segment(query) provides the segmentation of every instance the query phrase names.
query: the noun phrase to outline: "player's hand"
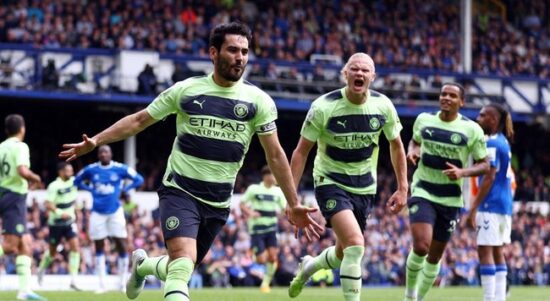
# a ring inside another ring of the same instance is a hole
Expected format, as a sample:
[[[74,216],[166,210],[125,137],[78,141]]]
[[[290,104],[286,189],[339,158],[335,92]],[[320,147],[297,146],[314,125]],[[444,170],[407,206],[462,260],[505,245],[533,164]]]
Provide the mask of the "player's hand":
[[[65,220],[69,220],[71,218],[69,214],[67,213],[62,213],[61,215],[61,219]]]
[[[250,217],[253,218],[257,218],[261,217],[261,215],[258,211],[252,210],[251,209],[251,213]]]
[[[64,159],[68,162],[73,160],[79,157],[92,151],[97,145],[96,141],[90,138],[86,134],[82,134],[83,141],[79,143],[67,144],[63,144],[63,148],[67,149],[59,153],[58,157]]]
[[[392,196],[390,197],[386,203],[386,208],[393,214],[398,214],[407,204],[407,193],[408,192],[399,190],[395,192],[394,192]]]
[[[451,180],[457,180],[463,177],[463,170],[460,168],[448,162],[446,162],[446,164],[449,168],[445,170],[443,170],[443,173]]]
[[[468,227],[469,225],[472,229],[476,230],[477,225],[476,224],[476,216],[477,210],[470,210],[466,218],[466,223]]]
[[[407,154],[407,160],[411,165],[416,166],[418,161],[420,157],[420,153],[419,150],[417,151],[412,151]]]
[[[317,208],[306,207],[299,205],[291,208],[289,207],[285,210],[290,223],[295,227],[295,237],[298,238],[298,233],[301,228],[304,232],[308,241],[312,241],[313,236],[318,239],[320,238],[320,233],[322,233],[324,229],[313,219],[309,213],[317,212]]]

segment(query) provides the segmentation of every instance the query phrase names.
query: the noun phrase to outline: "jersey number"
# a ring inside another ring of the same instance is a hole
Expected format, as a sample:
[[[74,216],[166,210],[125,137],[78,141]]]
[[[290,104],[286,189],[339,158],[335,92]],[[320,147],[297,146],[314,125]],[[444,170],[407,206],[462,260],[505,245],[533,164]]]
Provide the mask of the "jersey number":
[[[458,220],[451,220],[450,223],[450,229],[449,227],[448,232],[452,233],[453,232],[455,231],[457,224],[460,221]]]
[[[0,177],[4,177],[8,175],[10,172],[11,167],[7,160],[6,159],[7,155],[5,153],[4,155],[1,162],[0,163]]]

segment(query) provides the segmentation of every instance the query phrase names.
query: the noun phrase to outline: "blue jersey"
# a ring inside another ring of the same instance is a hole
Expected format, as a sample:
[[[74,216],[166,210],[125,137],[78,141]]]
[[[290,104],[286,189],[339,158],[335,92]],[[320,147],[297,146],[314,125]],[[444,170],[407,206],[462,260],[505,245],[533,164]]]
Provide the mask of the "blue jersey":
[[[498,133],[489,137],[487,141],[487,150],[490,161],[491,168],[495,168],[497,170],[493,184],[489,192],[479,207],[478,212],[488,212],[507,215],[512,215],[512,200],[513,202],[511,183],[511,175],[509,174],[511,157],[511,151],[510,146],[506,138],[502,133]],[[482,176],[478,181],[482,182]]]
[[[122,163],[112,161],[109,165],[104,166],[99,162],[88,165],[78,173],[73,183],[80,189],[86,190],[91,192],[93,197],[93,202],[92,211],[103,214],[111,214],[117,211],[120,206],[120,195],[132,189],[140,186],[144,180],[142,176],[133,169]],[[124,186],[124,179],[130,179],[131,183]]]

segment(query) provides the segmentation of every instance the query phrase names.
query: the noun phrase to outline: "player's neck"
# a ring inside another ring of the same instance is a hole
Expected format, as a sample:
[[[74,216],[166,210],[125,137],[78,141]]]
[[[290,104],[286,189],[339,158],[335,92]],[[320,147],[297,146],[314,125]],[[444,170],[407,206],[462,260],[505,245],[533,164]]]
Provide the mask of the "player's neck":
[[[362,93],[360,94],[352,93],[348,87],[346,87],[345,90],[346,98],[352,103],[358,105],[360,105],[366,102],[367,101],[368,93]]]
[[[459,113],[457,112],[440,111],[439,117],[442,121],[446,122],[450,122],[453,121],[458,118]]]
[[[215,72],[214,72],[212,77],[214,82],[219,86],[227,88],[234,86],[236,83],[237,85],[237,81],[231,81],[227,80]]]
[[[16,134],[8,138],[15,138],[19,140],[19,141],[23,141],[24,139],[24,135],[23,133],[20,133]]]

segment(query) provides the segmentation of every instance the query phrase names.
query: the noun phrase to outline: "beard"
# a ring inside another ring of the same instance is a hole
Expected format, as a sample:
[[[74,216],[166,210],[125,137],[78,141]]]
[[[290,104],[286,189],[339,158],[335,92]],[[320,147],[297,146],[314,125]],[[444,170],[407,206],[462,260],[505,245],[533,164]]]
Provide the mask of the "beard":
[[[220,57],[219,57],[216,66],[215,64],[216,71],[221,77],[229,81],[237,82],[242,76],[244,72],[246,65],[246,64],[239,65],[242,67],[240,72],[235,72],[232,68],[236,65],[231,65],[228,61]]]

